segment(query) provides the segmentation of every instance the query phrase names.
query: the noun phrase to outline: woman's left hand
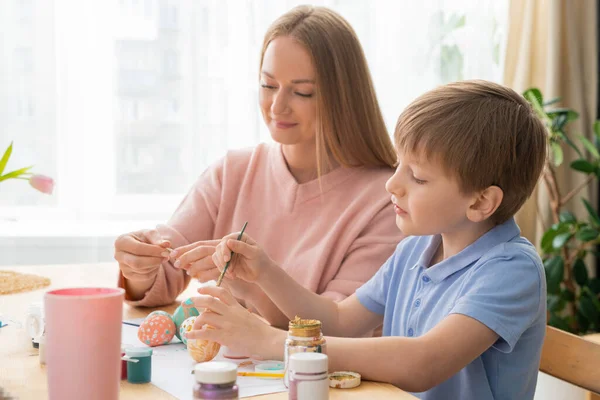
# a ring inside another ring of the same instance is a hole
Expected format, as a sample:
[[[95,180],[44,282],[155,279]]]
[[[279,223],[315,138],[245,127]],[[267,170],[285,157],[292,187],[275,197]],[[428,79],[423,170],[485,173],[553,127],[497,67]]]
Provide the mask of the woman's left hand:
[[[230,348],[233,352],[245,354],[253,358],[264,359],[283,359],[283,350],[286,334],[285,332],[272,327],[240,305],[228,290],[218,287],[209,286],[198,289],[200,296],[191,298],[197,309],[207,309],[197,317],[192,330],[186,334],[188,339],[198,339],[214,341]]]

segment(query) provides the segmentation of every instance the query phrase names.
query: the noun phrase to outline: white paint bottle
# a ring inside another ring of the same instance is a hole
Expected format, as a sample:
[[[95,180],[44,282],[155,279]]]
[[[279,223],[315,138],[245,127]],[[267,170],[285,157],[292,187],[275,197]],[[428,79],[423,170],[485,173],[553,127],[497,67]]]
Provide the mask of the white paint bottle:
[[[328,358],[326,354],[308,352],[306,353],[296,353],[291,355],[289,359],[288,373],[289,377],[289,400],[327,400],[329,396],[328,369]]]

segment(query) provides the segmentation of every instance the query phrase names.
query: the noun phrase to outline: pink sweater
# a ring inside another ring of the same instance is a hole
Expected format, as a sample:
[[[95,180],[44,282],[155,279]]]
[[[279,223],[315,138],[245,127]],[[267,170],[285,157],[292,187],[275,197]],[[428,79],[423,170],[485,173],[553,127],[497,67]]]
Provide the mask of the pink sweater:
[[[248,221],[247,233],[256,240],[273,260],[290,275],[308,289],[338,301],[350,295],[373,275],[391,254],[403,236],[396,226],[392,204],[384,186],[393,171],[389,169],[338,168],[316,180],[299,185],[288,170],[280,145],[261,144],[252,149],[231,151],[222,159],[204,172],[183,200],[168,223],[157,228],[164,238],[171,240],[173,248],[200,240],[219,239],[228,234],[240,230],[244,222]],[[130,301],[131,305],[156,306],[170,304],[187,287],[190,278],[184,272],[173,267],[171,263],[163,263],[153,285],[140,301]],[[119,286],[123,287],[123,275],[119,280]]]

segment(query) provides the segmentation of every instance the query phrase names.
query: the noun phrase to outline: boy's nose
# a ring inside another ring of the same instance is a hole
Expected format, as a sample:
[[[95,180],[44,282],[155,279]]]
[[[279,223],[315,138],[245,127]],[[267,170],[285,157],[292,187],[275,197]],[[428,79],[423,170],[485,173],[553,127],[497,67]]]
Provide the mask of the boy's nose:
[[[404,194],[404,188],[398,173],[394,173],[394,175],[388,179],[385,186],[387,191],[391,194],[395,195],[397,197],[402,197]]]

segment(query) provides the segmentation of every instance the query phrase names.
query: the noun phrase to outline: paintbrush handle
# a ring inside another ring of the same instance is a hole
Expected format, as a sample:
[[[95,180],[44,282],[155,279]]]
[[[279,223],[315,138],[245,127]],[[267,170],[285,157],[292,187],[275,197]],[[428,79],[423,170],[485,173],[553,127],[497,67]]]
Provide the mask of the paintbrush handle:
[[[230,259],[226,264],[217,281],[217,287],[220,287],[223,279],[232,259],[233,259],[233,252],[231,253],[231,257]],[[246,221],[243,226],[237,239],[238,241],[242,239],[243,235],[244,232],[248,223],[247,221]]]
[[[285,374],[281,373],[277,373],[259,372],[248,372],[240,371],[236,374],[239,376],[258,377],[279,378],[283,378]]]

